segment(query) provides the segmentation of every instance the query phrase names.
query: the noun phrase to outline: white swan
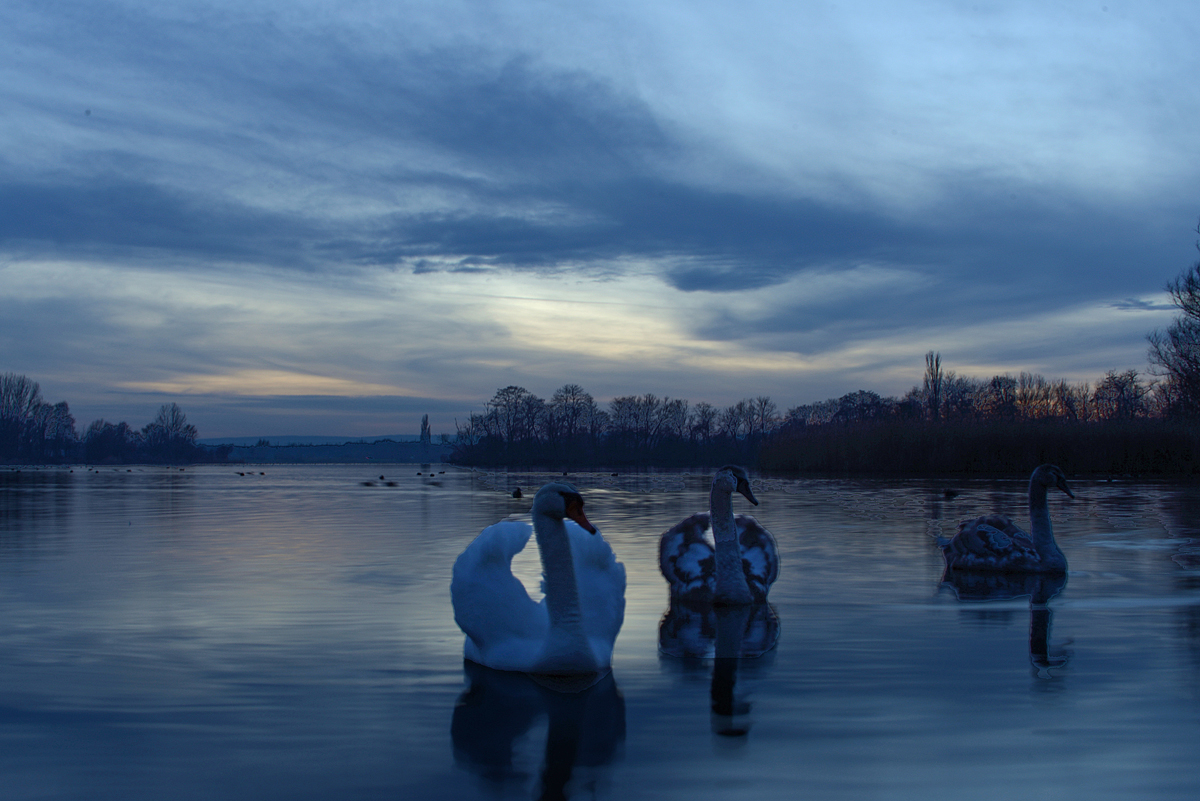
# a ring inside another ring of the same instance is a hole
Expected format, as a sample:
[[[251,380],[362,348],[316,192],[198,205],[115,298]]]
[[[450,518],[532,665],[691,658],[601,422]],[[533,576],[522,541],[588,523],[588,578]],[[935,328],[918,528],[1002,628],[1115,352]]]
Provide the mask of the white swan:
[[[660,568],[670,587],[672,598],[691,603],[712,603],[716,605],[740,605],[765,601],[771,585],[776,580],[779,570],[778,549],[773,535],[749,515],[734,516],[732,509],[732,494],[735,490],[757,506],[746,471],[738,466],[726,465],[714,475],[710,496],[710,511],[692,515],[665,532],[660,541]]]
[[[1054,465],[1044,464],[1035,469],[1029,481],[1029,508],[1031,533],[1026,533],[1005,515],[986,515],[960,523],[957,534],[950,540],[939,539],[947,570],[977,571],[986,572],[1064,574],[1068,568],[1066,559],[1054,540],[1047,500],[1047,488],[1056,487],[1071,497],[1075,497],[1067,484],[1064,472]]]
[[[541,488],[533,500],[532,519],[543,567],[543,601],[535,603],[511,570],[512,557],[527,545],[531,526],[521,521],[502,521],[483,530],[454,563],[451,593],[456,622],[466,634],[464,658],[495,669],[559,676],[601,673],[610,667],[614,643],[623,621],[626,574],[610,547],[583,515],[583,498],[572,484],[552,483]]]

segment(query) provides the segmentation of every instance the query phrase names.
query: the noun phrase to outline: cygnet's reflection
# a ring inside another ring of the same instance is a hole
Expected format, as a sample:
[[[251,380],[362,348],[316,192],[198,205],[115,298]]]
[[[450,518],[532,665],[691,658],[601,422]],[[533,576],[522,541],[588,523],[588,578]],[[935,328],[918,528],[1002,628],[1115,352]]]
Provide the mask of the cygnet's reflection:
[[[1038,678],[1052,678],[1051,669],[1062,667],[1069,661],[1070,652],[1060,649],[1051,654],[1049,641],[1052,613],[1048,605],[1049,601],[1061,592],[1067,581],[1066,575],[988,573],[947,569],[942,577],[943,586],[950,588],[960,601],[999,601],[1028,596],[1030,600],[1029,657]]]
[[[714,606],[706,604],[686,604],[674,599],[659,626],[659,648],[662,655],[690,660],[712,658],[713,662],[711,686],[712,731],[721,736],[740,737],[749,733],[751,704],[736,693],[737,677],[740,660],[759,657],[771,651],[777,643],[780,629],[779,620],[772,605],[764,603],[740,606]]]
[[[523,673],[497,671],[466,660],[463,666],[470,685],[459,698],[452,717],[451,732],[456,763],[474,772],[498,790],[528,782],[531,776],[518,765],[518,741],[544,717],[547,721],[547,733],[536,797],[540,799],[568,799],[577,767],[602,768],[615,761],[625,737],[625,712],[623,699],[610,671],[595,683],[577,691],[563,691]]]

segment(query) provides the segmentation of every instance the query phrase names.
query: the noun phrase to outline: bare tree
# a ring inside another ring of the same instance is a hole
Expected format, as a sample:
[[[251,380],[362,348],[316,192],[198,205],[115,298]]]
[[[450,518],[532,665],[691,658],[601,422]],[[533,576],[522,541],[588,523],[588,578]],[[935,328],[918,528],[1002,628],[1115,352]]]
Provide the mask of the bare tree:
[[[741,440],[752,433],[754,420],[752,407],[753,401],[746,398],[734,404],[725,408],[718,417],[717,423],[720,434],[731,439]]]
[[[942,419],[970,419],[976,415],[976,400],[979,395],[980,381],[963,376],[958,376],[953,370],[943,374],[941,381]]]
[[[594,399],[579,384],[566,384],[554,392],[547,407],[547,424],[551,440],[560,440],[569,444],[573,442],[585,432],[590,417],[597,408]]]
[[[185,414],[179,405],[173,402],[161,406],[154,420],[142,430],[142,440],[149,455],[162,460],[175,462],[188,460],[196,448],[197,428],[188,422]]]
[[[1088,407],[1085,397],[1089,392],[1086,385],[1072,385],[1064,380],[1053,381],[1050,387],[1051,403],[1051,415],[1067,422],[1076,422],[1086,420],[1086,411]]]
[[[716,433],[716,425],[718,410],[708,402],[699,402],[693,407],[690,419],[689,433],[692,440],[707,445]]]
[[[756,434],[761,437],[773,431],[779,422],[778,407],[768,396],[758,396],[751,403],[751,412],[753,416],[753,429]]]
[[[486,413],[471,413],[465,423],[459,423],[456,418],[456,443],[460,445],[471,446],[479,445],[488,434],[489,427]]]
[[[838,422],[858,423],[882,418],[888,415],[888,404],[876,393],[869,391],[860,390],[848,393],[837,400],[837,410],[834,417]]]
[[[9,372],[0,376],[0,458],[12,459],[17,457],[22,436],[26,424],[42,402],[39,384],[25,376]]]
[[[1048,416],[1050,403],[1050,384],[1041,374],[1032,374],[1022,371],[1017,378],[1016,395],[1016,406],[1018,415],[1023,419],[1029,420],[1040,419]]]
[[[487,416],[485,424],[489,429],[488,433],[501,439],[508,445],[530,438],[536,430],[539,415],[544,402],[522,387],[510,385],[497,391],[487,405]]]
[[[930,350],[925,356],[926,370],[923,382],[923,390],[925,397],[928,411],[929,419],[936,421],[940,419],[940,415],[942,399],[943,377],[940,354]]]
[[[619,396],[612,399],[609,404],[609,434],[620,441],[632,444],[636,437],[638,422],[638,410],[639,400],[638,396]]]
[[[1169,413],[1185,416],[1200,416],[1200,260],[1165,286],[1171,300],[1180,313],[1165,331],[1157,330],[1147,336],[1149,344],[1148,355],[1152,373],[1164,377],[1160,391]]]
[[[56,461],[66,460],[77,442],[76,423],[66,400],[53,405],[45,436],[49,447]]]
[[[1140,381],[1136,370],[1128,370],[1123,372],[1109,371],[1095,389],[1094,396],[1097,417],[1101,420],[1130,420],[1144,415],[1145,409],[1144,402],[1149,389]]]
[[[84,437],[84,451],[86,460],[93,463],[124,462],[134,455],[142,443],[142,434],[123,422],[112,424],[98,418],[89,425]]]
[[[833,398],[828,400],[794,407],[788,410],[787,419],[790,425],[800,426],[821,425],[832,422],[838,412],[838,401]]]
[[[987,383],[980,387],[977,400],[977,407],[980,413],[988,419],[1009,421],[1015,419],[1017,415],[1017,379],[1010,375],[994,375]]]

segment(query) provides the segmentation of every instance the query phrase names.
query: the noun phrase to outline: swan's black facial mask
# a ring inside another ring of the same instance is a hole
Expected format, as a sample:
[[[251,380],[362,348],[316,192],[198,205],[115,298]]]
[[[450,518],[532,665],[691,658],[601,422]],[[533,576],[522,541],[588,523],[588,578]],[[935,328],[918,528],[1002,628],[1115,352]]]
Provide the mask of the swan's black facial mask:
[[[583,509],[584,503],[582,497],[576,494],[565,493],[561,493],[565,502],[565,510],[566,516],[578,524],[585,530],[592,534],[597,533],[597,529],[589,522],[584,514]]]

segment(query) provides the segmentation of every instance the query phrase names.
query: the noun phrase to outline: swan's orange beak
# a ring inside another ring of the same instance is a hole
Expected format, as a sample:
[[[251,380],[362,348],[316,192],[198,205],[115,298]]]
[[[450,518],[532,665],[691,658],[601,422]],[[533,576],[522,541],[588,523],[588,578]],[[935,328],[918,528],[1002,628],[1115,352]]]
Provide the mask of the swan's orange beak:
[[[597,530],[587,519],[583,511],[583,503],[582,499],[576,498],[569,498],[566,504],[566,516],[573,520],[585,530],[592,534],[596,534]]]

